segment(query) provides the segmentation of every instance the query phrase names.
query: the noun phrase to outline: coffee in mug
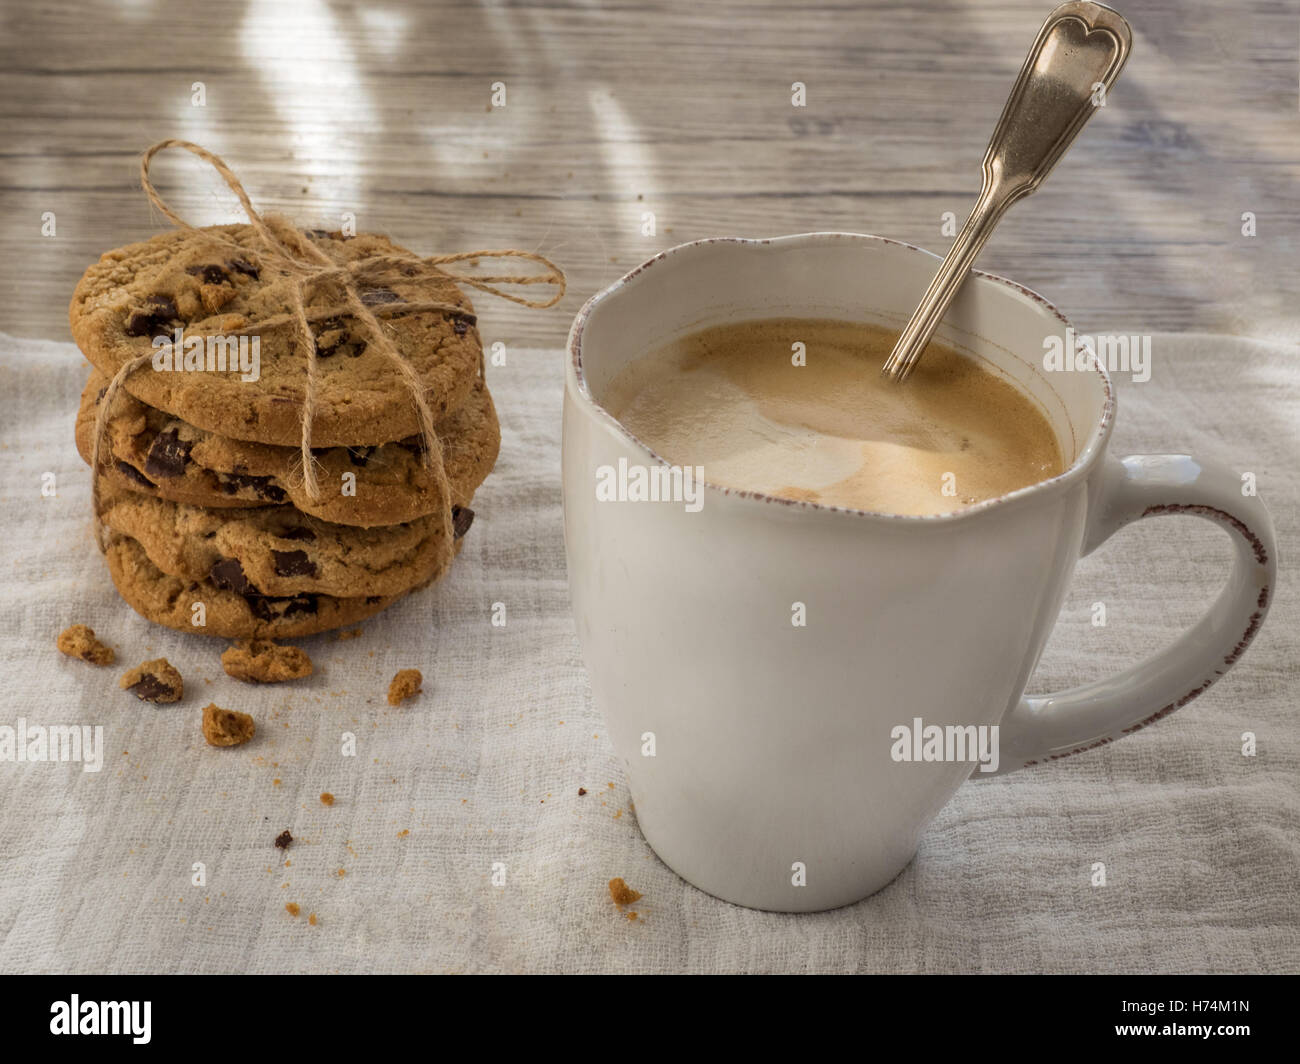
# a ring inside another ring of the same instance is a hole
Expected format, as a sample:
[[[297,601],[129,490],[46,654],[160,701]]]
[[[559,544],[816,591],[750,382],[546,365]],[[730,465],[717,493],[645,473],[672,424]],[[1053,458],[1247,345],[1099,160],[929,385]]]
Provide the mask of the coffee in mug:
[[[679,338],[628,364],[613,380],[605,397],[606,409],[648,447],[671,464],[701,468],[706,481],[735,489],[853,509],[914,515],[951,512],[1054,477],[1064,469],[1054,430],[1035,402],[993,369],[936,341],[904,385],[883,378],[879,371],[898,336],[878,325],[831,320],[779,318],[714,326]]]

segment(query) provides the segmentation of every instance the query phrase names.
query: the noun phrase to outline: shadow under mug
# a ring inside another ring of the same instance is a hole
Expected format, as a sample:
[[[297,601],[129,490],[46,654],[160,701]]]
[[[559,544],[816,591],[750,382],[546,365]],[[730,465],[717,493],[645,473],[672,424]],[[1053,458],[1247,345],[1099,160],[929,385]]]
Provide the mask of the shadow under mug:
[[[936,725],[959,738],[998,726],[999,773],[1076,754],[1129,734],[1193,700],[1236,662],[1263,622],[1276,577],[1273,522],[1259,499],[1243,495],[1239,476],[1219,464],[1185,455],[1110,456],[1106,451],[1116,405],[1111,380],[1100,365],[1044,370],[1048,336],[1074,347],[1067,320],[1043,298],[1005,279],[977,272],[963,287],[936,337],[1011,381],[1042,408],[1068,465],[1059,476],[949,515],[901,516],[839,509],[722,488],[705,482],[697,512],[679,503],[598,499],[597,482],[615,470],[664,464],[600,405],[611,380],[629,361],[683,335],[711,325],[781,316],[872,322],[900,329],[937,268],[936,256],[900,242],[857,234],[817,233],[766,240],[716,239],[682,245],[657,256],[592,298],[577,315],[570,334],[562,433],[565,536],[573,610],[593,692],[627,774],[638,823],[655,852],[687,881],[725,900],[760,909],[809,912],[852,903],[887,885],[909,862],[927,825],[966,778],[986,775],[974,760],[898,760],[898,729]],[[1229,532],[1236,550],[1227,584],[1202,620],[1166,649],[1120,673],[1051,696],[1022,696],[1053,625],[1077,560],[1135,518],[1174,513],[1204,516]]]

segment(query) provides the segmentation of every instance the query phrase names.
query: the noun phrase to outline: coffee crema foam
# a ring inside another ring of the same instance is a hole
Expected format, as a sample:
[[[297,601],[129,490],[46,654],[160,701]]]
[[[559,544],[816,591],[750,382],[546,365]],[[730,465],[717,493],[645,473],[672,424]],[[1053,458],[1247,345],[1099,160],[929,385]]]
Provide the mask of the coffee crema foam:
[[[1036,404],[1013,385],[948,347],[932,341],[907,383],[899,385],[879,375],[898,335],[882,327],[827,320],[782,318],[711,327],[684,337],[627,364],[612,381],[601,403],[635,436],[671,464],[702,466],[706,480],[721,486],[849,508],[908,515],[949,513],[1060,474],[1064,465],[1054,432]],[[794,344],[804,344],[806,365],[794,364]]]

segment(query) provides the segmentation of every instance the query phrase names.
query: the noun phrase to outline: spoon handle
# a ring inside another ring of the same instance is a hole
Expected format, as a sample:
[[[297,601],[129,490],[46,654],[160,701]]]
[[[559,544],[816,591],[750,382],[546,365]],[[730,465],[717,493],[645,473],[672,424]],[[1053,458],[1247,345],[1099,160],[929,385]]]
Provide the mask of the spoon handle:
[[[1131,30],[1125,19],[1111,8],[1085,0],[1072,0],[1057,7],[1043,24],[1014,85],[989,144],[983,163],[983,187],[973,210],[881,371],[883,375],[899,382],[907,380],[977,256],[1006,210],[1016,201],[1036,191],[1098,107],[1126,61],[1131,48]]]

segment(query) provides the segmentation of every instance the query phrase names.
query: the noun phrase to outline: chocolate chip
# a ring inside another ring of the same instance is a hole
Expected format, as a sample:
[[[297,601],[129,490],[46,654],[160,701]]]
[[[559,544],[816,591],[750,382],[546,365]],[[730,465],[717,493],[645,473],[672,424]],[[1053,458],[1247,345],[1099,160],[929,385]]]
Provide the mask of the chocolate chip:
[[[322,239],[329,238],[331,235],[330,231],[318,228],[306,230],[307,235],[315,239]]]
[[[364,341],[359,340],[340,344],[324,351],[318,350],[318,357],[329,357],[336,354],[342,353],[354,358],[360,357],[366,351],[366,345]]]
[[[274,843],[275,847],[281,849],[287,849],[293,841],[293,837],[287,829],[274,839]]]
[[[287,498],[284,490],[271,483],[273,477],[231,473],[233,474],[218,474],[218,485],[227,495],[234,495],[240,490],[251,489],[263,500],[274,502],[282,502]]]
[[[235,258],[230,260],[227,264],[229,268],[241,274],[257,279],[259,278],[259,271],[257,267],[241,258]]]
[[[348,340],[348,325],[343,318],[333,317],[320,321],[314,331],[317,345],[317,359],[326,358],[342,353],[352,357],[358,357],[365,352],[366,344],[364,339]],[[321,343],[321,336],[337,333],[328,343]]]
[[[296,541],[315,541],[317,537],[315,533],[309,528],[302,526],[298,526],[279,533],[280,538]]]
[[[272,550],[276,574],[283,577],[302,576],[317,576],[317,566],[311,561],[306,552],[301,550],[287,551]]]
[[[367,465],[369,458],[377,448],[373,447],[357,447],[348,449],[349,460],[353,466],[364,467]]]
[[[229,282],[229,277],[223,268],[217,265],[197,265],[188,267],[186,271],[189,275],[200,276],[204,284],[221,284]]]
[[[453,329],[458,336],[465,336],[475,319],[465,316],[457,315],[453,317]]]
[[[96,403],[100,402],[103,398],[107,391],[107,387],[100,389],[96,397]]]
[[[389,288],[379,287],[361,293],[361,300],[364,305],[371,306],[403,302],[403,298]]]
[[[473,510],[468,507],[452,506],[452,518],[454,539],[459,540],[467,533],[471,526],[475,515]]]
[[[259,590],[250,583],[244,573],[241,565],[237,559],[221,559],[214,563],[209,572],[209,578],[213,584],[219,588],[232,591],[241,595],[260,595]]]
[[[145,470],[150,475],[160,478],[170,478],[183,476],[194,441],[181,440],[177,428],[166,428],[156,435],[151,445],[146,459]]]
[[[154,488],[156,485],[141,473],[136,467],[125,461],[117,461],[116,468],[130,479],[145,487]]]
[[[267,622],[293,616],[300,613],[315,614],[318,609],[317,595],[304,593],[299,595],[280,597],[252,594],[243,596],[250,610],[256,617]]]
[[[403,440],[396,441],[397,445],[408,451],[413,455],[420,457],[423,453],[423,445],[422,440],[418,437],[409,437]]]
[[[365,598],[366,605],[372,605],[377,603],[381,600],[381,596],[369,596]]]
[[[140,700],[152,702],[175,701],[176,691],[173,687],[152,674],[145,674],[138,682],[129,688]]]
[[[129,313],[125,327],[128,336],[146,336],[167,335],[171,324],[179,319],[174,301],[165,296],[153,295],[146,298],[142,306],[134,309]]]

